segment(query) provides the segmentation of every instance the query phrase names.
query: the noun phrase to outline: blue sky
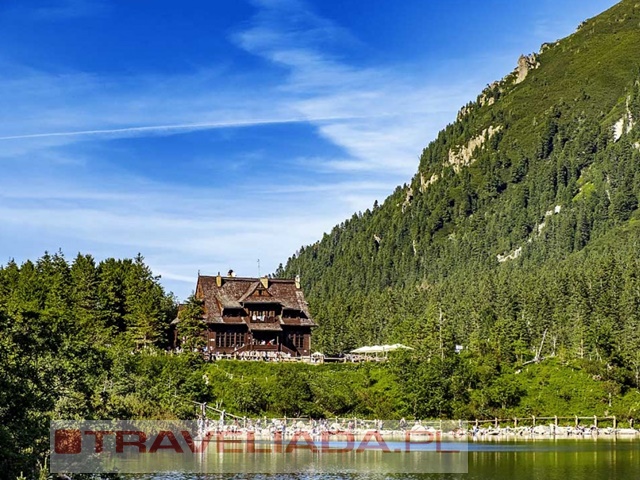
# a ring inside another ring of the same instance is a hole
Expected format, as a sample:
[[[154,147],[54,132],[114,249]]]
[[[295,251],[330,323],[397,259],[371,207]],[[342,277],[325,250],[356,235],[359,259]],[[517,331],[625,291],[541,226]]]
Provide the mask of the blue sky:
[[[520,54],[538,50],[541,43],[569,35],[581,21],[614,5],[614,0],[463,1],[387,0],[229,0],[176,2],[161,0],[3,0],[0,9],[0,262],[23,260],[61,249],[69,259],[79,251],[101,258],[133,256],[140,251],[168,289],[182,299],[192,291],[198,270],[207,275],[234,268],[240,275],[253,276],[272,271],[302,245],[314,242],[334,225],[381,200],[415,173],[421,149],[486,85],[512,71]]]

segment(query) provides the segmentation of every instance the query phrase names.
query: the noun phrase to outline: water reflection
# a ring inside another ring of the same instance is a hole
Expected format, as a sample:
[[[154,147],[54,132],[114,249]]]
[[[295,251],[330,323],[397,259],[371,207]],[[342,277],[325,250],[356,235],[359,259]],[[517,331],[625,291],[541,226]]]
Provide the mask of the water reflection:
[[[444,473],[415,473],[393,474],[375,470],[375,464],[381,457],[371,457],[372,464],[368,471],[341,471],[342,465],[340,456],[334,456],[330,467],[335,468],[320,472],[306,471],[299,473],[263,474],[221,474],[205,475],[170,473],[136,476],[135,479],[162,480],[192,480],[204,478],[247,480],[340,480],[388,479],[401,480],[408,479],[424,480],[439,479],[492,480],[510,479],[527,480],[531,479],[570,480],[636,479],[640,474],[640,443],[633,440],[608,439],[604,440],[576,439],[555,440],[503,441],[477,442],[469,443],[468,462],[468,474]],[[302,462],[305,452],[296,452],[291,461]],[[374,452],[380,456],[382,452]]]

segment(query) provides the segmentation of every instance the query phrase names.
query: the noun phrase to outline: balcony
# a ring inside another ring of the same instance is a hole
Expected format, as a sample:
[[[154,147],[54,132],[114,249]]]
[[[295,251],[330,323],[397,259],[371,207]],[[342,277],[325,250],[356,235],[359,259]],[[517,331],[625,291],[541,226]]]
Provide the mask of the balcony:
[[[265,323],[279,323],[280,321],[280,316],[252,316],[248,317],[245,317],[248,319],[248,323],[260,323],[264,324]]]

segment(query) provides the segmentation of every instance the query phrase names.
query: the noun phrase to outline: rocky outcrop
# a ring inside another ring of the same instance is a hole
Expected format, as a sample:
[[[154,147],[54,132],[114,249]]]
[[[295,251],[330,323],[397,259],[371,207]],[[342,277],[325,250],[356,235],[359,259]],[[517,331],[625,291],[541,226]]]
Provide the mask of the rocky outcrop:
[[[434,183],[439,179],[439,175],[434,173],[429,179],[425,179],[424,175],[420,172],[420,191],[422,192],[426,191],[427,188]]]
[[[476,150],[482,146],[485,142],[502,129],[502,126],[490,126],[483,130],[481,134],[469,140],[468,144],[449,151],[448,158],[444,166],[450,165],[453,166],[455,172],[458,173],[462,167],[472,164],[474,160],[473,155]]]
[[[492,105],[495,103],[496,99],[503,91],[501,87],[501,82],[495,81],[486,87],[478,98],[478,103],[481,107],[485,105]]]
[[[479,100],[480,106],[489,105],[489,106],[494,104],[495,102],[495,97],[487,97],[484,93],[480,98]]]
[[[555,214],[559,214],[561,212],[562,208],[560,205],[556,205],[553,210],[550,210],[546,211],[544,217],[549,217]],[[546,226],[546,220],[544,220],[539,224],[537,225],[537,229],[536,229],[538,237],[542,232]]]
[[[502,255],[498,253],[497,258],[498,262],[502,263],[507,261],[510,260],[514,260],[518,258],[522,253],[522,247],[518,247],[518,248],[511,252],[507,254]]]
[[[629,107],[630,98],[627,96],[626,110],[622,117],[613,125],[613,137],[616,142],[621,138],[623,134],[629,133],[635,125],[635,121]]]
[[[551,48],[557,44],[555,43],[550,43],[546,42],[541,45],[539,52],[541,54]]]
[[[458,122],[459,121],[469,114],[472,108],[472,106],[468,104],[469,105],[464,105],[459,111],[456,118]]]
[[[527,243],[532,243],[535,238],[541,235],[547,224],[546,221],[547,218],[560,213],[562,210],[562,205],[556,205],[553,209],[545,212],[544,216],[543,221],[536,226],[535,233],[530,236],[527,240]],[[512,251],[504,254],[499,254],[496,256],[499,263],[503,263],[510,260],[515,260],[521,255],[523,251],[523,247],[521,246]]]
[[[405,199],[402,205],[402,213],[404,213],[406,209],[410,206],[413,199],[413,189],[412,187],[408,187],[406,194]]]
[[[562,207],[560,205],[556,205],[553,210],[549,210],[545,212],[545,217],[548,217],[554,215],[552,214],[557,214],[561,212]]]
[[[518,64],[515,70],[516,76],[515,84],[518,84],[524,81],[530,71],[539,67],[540,65],[536,54],[531,54],[529,55],[521,55],[518,60]]]

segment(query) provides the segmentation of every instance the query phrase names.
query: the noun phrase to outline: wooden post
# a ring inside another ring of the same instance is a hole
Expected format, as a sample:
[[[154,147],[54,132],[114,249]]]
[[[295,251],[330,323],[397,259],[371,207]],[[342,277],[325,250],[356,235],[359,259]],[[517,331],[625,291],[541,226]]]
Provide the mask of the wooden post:
[[[496,417],[494,421],[495,428],[497,429],[498,427],[498,418]]]
[[[517,428],[518,420],[518,418],[516,417],[514,417],[514,428]]]
[[[613,417],[613,429],[615,430],[617,427],[617,420],[615,414]]]
[[[475,426],[478,427],[478,419],[475,419]]]
[[[629,421],[630,428],[633,428],[634,419],[632,418],[630,418]]]
[[[598,424],[598,420],[596,415],[594,415],[594,425],[597,429]]]
[[[555,416],[554,417],[554,423],[556,430],[558,426],[558,419],[557,415]]]
[[[579,425],[579,419],[577,415],[575,417],[575,427],[577,428]]]
[[[534,428],[536,425],[536,418],[534,414],[532,417],[533,425]]]

